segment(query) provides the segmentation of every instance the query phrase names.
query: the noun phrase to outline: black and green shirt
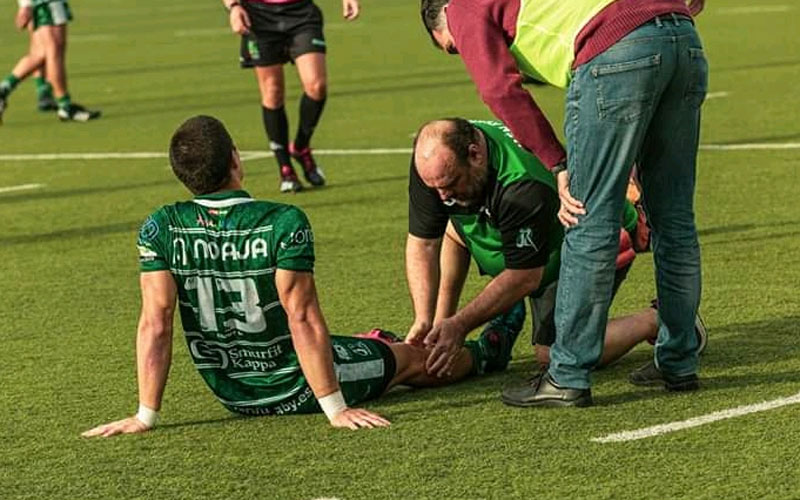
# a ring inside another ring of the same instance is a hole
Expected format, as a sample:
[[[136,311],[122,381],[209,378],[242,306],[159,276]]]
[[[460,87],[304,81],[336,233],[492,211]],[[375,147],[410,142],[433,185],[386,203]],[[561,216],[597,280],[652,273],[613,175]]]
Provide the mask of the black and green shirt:
[[[481,204],[469,207],[447,204],[440,199],[435,189],[425,185],[420,177],[412,160],[409,187],[409,233],[415,236],[427,239],[439,238],[444,234],[448,220],[452,221],[482,273],[495,277],[505,269],[529,269],[545,266],[545,273],[541,285],[545,285],[557,279],[563,229],[556,216],[560,205],[554,177],[535,156],[520,146],[503,124],[496,121],[470,121],[485,137],[488,150],[489,181]]]

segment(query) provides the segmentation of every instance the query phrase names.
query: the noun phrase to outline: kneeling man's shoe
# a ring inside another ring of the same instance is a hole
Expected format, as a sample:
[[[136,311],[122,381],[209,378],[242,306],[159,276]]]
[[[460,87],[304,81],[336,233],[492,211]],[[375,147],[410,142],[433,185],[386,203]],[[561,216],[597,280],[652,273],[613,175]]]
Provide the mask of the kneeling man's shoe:
[[[654,362],[651,361],[630,373],[629,380],[632,384],[642,386],[652,386],[663,385],[669,391],[675,391],[677,392],[698,390],[700,387],[699,380],[696,374],[692,374],[679,376],[670,375],[662,372],[656,367]]]
[[[520,407],[547,406],[573,406],[582,407],[591,406],[593,402],[590,389],[578,389],[563,387],[556,384],[547,372],[543,372],[531,380],[527,386],[505,389],[502,394],[502,402],[508,405]]]

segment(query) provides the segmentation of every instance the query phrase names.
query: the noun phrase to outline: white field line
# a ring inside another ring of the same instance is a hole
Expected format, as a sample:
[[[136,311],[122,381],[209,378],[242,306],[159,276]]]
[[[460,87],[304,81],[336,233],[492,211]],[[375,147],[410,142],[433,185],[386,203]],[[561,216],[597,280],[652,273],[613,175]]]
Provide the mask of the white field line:
[[[709,93],[706,95],[706,99],[711,99],[729,97],[730,93],[726,91],[721,91],[719,92],[715,92]]]
[[[41,188],[45,186],[44,184],[25,184],[23,185],[12,186],[6,187],[0,187],[0,193],[4,193],[20,191],[37,189]]]
[[[700,150],[717,151],[731,151],[764,150],[783,150],[800,149],[800,143],[747,143],[743,144],[708,144],[700,145]]]
[[[716,12],[720,14],[729,15],[737,15],[759,13],[773,13],[786,12],[792,10],[792,7],[788,5],[763,5],[757,6],[734,7],[717,9]]]
[[[168,154],[164,152],[108,152],[106,153],[56,153],[34,154],[0,154],[0,161],[39,161],[62,160],[95,160],[118,159],[168,159]],[[376,148],[372,149],[315,149],[313,154],[334,156],[349,155],[384,155],[401,154],[406,155],[412,152],[412,148]],[[266,151],[240,151],[243,160],[273,157],[273,153]]]
[[[590,439],[591,441],[601,443],[623,442],[648,438],[660,435],[703,425],[718,421],[742,416],[753,413],[766,411],[785,406],[800,403],[800,393],[792,396],[716,412],[692,418],[686,420],[653,426],[636,430],[615,433],[602,437]]]
[[[233,32],[228,28],[204,28],[200,29],[178,30],[174,32],[174,37],[195,37],[218,36],[233,35]]]
[[[164,152],[92,152],[88,153],[56,153],[34,154],[0,154],[0,161],[42,161],[65,160],[90,160],[161,159],[167,159],[168,155]],[[700,144],[700,150],[719,151],[762,150],[781,150],[800,149],[800,143],[746,143],[742,144]],[[321,156],[348,156],[371,155],[407,155],[412,153],[412,148],[372,148],[370,149],[318,149],[313,152]],[[272,157],[272,153],[268,151],[240,151],[243,160],[251,160]]]
[[[75,35],[69,34],[69,42],[98,42],[114,40],[118,38],[116,34],[83,34]]]

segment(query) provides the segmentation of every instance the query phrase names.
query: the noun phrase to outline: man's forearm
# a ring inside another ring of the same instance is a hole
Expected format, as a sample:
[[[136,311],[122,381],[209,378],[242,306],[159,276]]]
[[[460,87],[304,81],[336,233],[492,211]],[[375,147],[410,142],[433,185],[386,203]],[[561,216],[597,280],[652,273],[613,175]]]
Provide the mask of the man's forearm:
[[[166,384],[171,362],[172,340],[172,329],[171,325],[154,326],[141,323],[137,336],[137,373],[139,393],[139,402],[153,410],[160,410],[162,398]]]
[[[440,263],[441,275],[434,319],[434,324],[456,313],[458,303],[469,268],[470,256],[468,251],[458,243],[452,240],[450,236],[446,235],[441,246]]]
[[[506,269],[492,280],[482,291],[479,295],[455,315],[453,319],[459,322],[464,329],[465,333],[470,331],[497,315],[506,311],[514,304],[538,288],[543,272],[543,268],[526,270]]]
[[[306,319],[290,320],[290,327],[293,343],[303,372],[317,400],[339,390],[339,384],[333,368],[333,359],[331,341],[326,328],[321,325],[315,325]]]
[[[435,311],[440,272],[438,257],[441,239],[424,239],[408,234],[406,250],[406,272],[409,289],[415,314],[416,320],[432,323]]]

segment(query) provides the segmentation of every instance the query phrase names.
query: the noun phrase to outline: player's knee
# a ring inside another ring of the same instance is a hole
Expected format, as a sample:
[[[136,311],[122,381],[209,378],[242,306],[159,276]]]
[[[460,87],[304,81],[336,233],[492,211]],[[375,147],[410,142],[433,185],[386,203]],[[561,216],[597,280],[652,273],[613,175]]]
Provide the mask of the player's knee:
[[[415,378],[425,372],[425,363],[427,356],[427,351],[423,348],[411,344],[401,343],[396,344],[392,344],[391,348],[395,356],[397,364],[397,377],[401,383]]]
[[[262,105],[267,108],[272,109],[276,109],[282,107],[284,104],[284,96],[283,89],[278,86],[266,86],[262,92]]]
[[[327,94],[327,83],[325,79],[321,78],[317,78],[309,82],[304,83],[304,92],[311,98],[318,101],[326,98]]]

